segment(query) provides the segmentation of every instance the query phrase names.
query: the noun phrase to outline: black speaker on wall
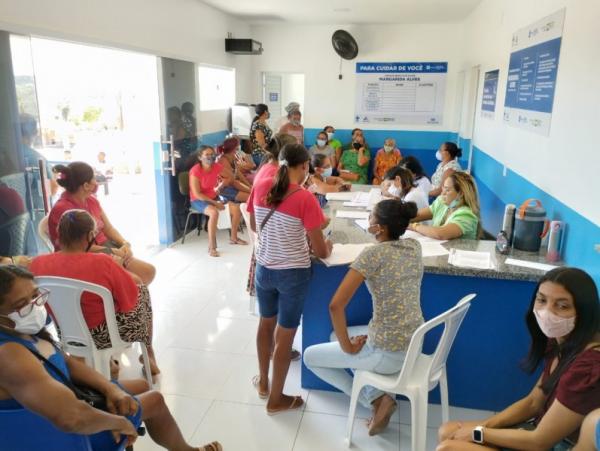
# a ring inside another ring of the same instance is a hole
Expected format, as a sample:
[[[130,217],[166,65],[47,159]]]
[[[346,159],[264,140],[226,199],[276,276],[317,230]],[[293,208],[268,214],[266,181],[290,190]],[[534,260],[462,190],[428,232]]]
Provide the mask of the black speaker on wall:
[[[225,52],[241,55],[258,55],[262,54],[263,50],[262,43],[251,39],[243,39],[225,38]]]

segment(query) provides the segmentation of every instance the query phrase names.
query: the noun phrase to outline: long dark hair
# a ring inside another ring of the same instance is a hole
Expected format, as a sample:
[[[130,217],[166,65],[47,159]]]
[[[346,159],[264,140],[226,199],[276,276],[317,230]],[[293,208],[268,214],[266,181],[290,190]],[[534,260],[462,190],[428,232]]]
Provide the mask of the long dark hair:
[[[0,265],[0,304],[5,303],[5,296],[12,290],[14,282],[18,279],[25,279],[33,281],[35,276],[26,269],[15,265]],[[36,334],[37,337],[53,343],[54,341],[49,332],[44,327],[42,330]],[[14,330],[5,326],[0,323],[0,330],[12,336],[19,336]]]
[[[408,169],[398,166],[392,168],[385,174],[384,179],[387,180],[393,180],[397,177],[399,177],[401,181],[401,190],[400,197],[403,198],[416,186],[412,173]]]
[[[386,226],[388,230],[388,235],[391,240],[396,240],[403,235],[411,219],[416,217],[418,209],[414,202],[406,202],[395,199],[386,199],[377,203],[373,211],[373,215],[380,226]]]
[[[57,165],[53,167],[53,172],[57,174],[57,183],[64,188],[70,193],[76,192],[83,184],[91,181],[95,176],[93,168],[88,164],[84,162],[73,162],[66,166],[64,165]]]
[[[416,157],[412,156],[404,157],[400,163],[400,166],[404,167],[412,172],[414,175],[415,180],[419,180],[424,177],[427,177],[420,162]]]
[[[274,183],[267,196],[266,200],[268,205],[275,206],[279,205],[283,200],[289,188],[290,183],[289,174],[289,169],[303,164],[309,161],[309,153],[303,145],[297,144],[288,144],[283,147],[279,154],[279,159],[280,165],[276,174]]]
[[[562,375],[578,354],[582,352],[600,330],[600,302],[596,285],[594,281],[587,273],[580,269],[571,267],[561,267],[552,270],[545,274],[539,282],[533,294],[529,308],[526,315],[526,323],[532,340],[527,358],[523,364],[523,368],[532,374],[545,357],[558,357],[558,363],[556,367],[541,387],[544,393],[548,394],[553,391]],[[576,314],[575,327],[562,344],[557,344],[548,349],[548,337],[543,333],[538,324],[533,311],[538,291],[541,284],[549,281],[560,285],[573,296]]]

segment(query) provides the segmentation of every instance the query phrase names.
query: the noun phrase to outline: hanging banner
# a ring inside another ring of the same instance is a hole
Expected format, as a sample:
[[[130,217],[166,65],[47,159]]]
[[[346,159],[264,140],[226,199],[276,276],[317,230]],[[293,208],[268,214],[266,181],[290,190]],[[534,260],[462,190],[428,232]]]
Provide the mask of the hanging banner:
[[[482,117],[489,119],[495,119],[495,114],[499,74],[499,70],[494,70],[485,73],[484,78],[482,99],[481,112]]]
[[[565,10],[565,8],[529,26],[519,30],[513,35],[505,100],[504,119],[509,125],[524,129],[543,135],[549,134],[557,76]]]
[[[384,124],[429,124],[437,125],[442,123],[447,73],[447,62],[407,62],[379,63],[361,62],[356,64],[356,76],[357,84],[355,118],[355,122],[361,124],[377,123]]]

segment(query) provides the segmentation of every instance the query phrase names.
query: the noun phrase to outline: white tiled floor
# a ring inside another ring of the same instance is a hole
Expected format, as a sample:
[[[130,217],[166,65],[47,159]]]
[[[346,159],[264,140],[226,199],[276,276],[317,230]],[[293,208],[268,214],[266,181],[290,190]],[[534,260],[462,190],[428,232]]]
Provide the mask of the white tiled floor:
[[[219,232],[221,258],[207,257],[207,238],[204,231],[200,237],[190,234],[183,246],[178,244],[150,258],[157,267],[158,275],[151,288],[154,311],[155,336],[154,341],[160,367],[162,371],[157,387],[163,393],[186,438],[195,446],[219,439],[226,451],[325,451],[346,450],[344,435],[349,399],[341,393],[303,390],[300,386],[300,362],[292,362],[285,392],[302,395],[306,402],[305,409],[272,417],[266,416],[263,400],[259,399],[250,381],[257,372],[255,337],[257,318],[248,314],[248,298],[245,287],[250,254],[250,247],[229,245],[226,232]],[[352,450],[410,450],[410,411],[407,402],[402,401],[386,432],[376,437],[369,437],[364,423],[369,414],[367,409],[359,408],[355,425]],[[432,404],[429,410],[427,451],[435,449],[437,428],[441,422],[440,407]],[[451,419],[484,419],[490,412],[451,408]],[[140,377],[140,369],[132,356],[124,356],[122,377]],[[160,450],[147,436],[139,439],[135,446],[136,451]]]

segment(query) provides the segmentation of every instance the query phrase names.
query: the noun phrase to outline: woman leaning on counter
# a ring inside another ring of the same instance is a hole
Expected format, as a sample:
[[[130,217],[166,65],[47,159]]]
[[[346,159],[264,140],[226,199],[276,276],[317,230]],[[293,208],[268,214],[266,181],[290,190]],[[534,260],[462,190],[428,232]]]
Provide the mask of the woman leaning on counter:
[[[441,195],[428,207],[420,209],[410,229],[428,237],[444,240],[460,238],[469,239],[479,239],[482,235],[479,200],[475,181],[469,174],[462,172],[454,172],[446,178],[442,187]],[[431,225],[425,225],[419,221],[433,220]]]

